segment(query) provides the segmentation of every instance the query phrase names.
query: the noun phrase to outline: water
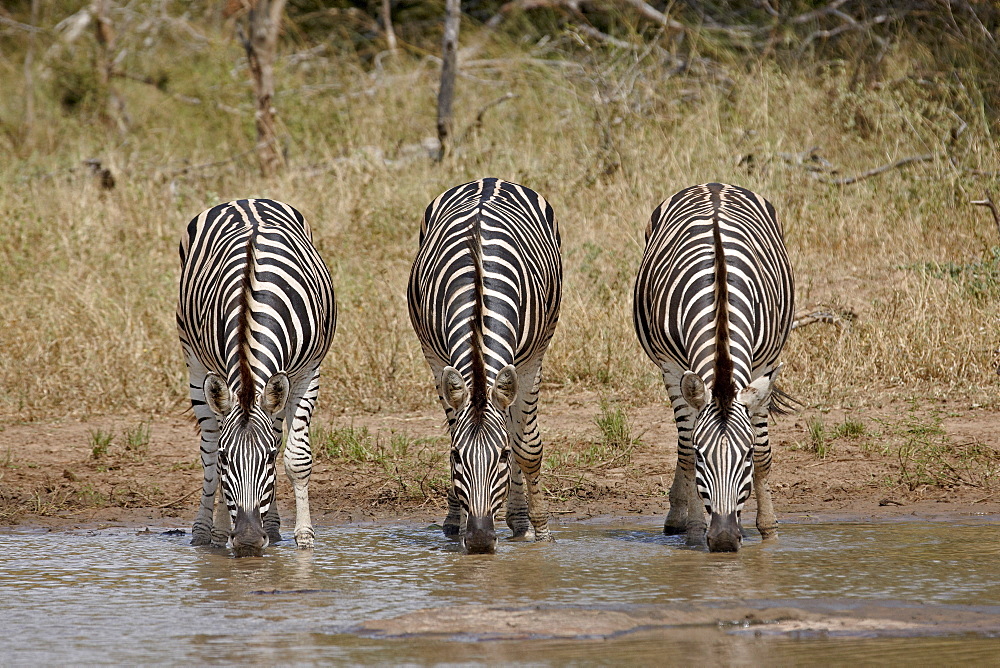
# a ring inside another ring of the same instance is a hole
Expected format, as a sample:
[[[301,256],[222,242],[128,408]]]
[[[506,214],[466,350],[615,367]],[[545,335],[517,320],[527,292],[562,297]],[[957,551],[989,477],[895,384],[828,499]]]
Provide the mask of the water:
[[[783,524],[777,543],[750,539],[739,554],[714,554],[685,548],[682,539],[662,536],[654,524],[625,526],[606,520],[554,525],[556,544],[500,543],[497,555],[463,556],[433,527],[407,525],[318,528],[315,551],[298,551],[290,540],[269,548],[263,559],[234,559],[224,550],[191,547],[189,537],[120,529],[91,532],[0,532],[0,664],[81,663],[415,663],[420,664],[502,662],[559,665],[570,663],[690,663],[696,660],[730,663],[844,664],[868,660],[941,659],[990,664],[1000,646],[1000,524],[915,522]],[[398,638],[364,624],[422,610],[417,620],[474,605],[505,605],[525,617],[533,605],[569,623],[581,615],[648,614],[712,615],[719,607],[738,606],[758,611],[781,606],[821,616],[846,611],[863,620],[873,604],[905,621],[895,630],[854,624],[843,627],[696,623],[593,633],[581,638],[560,638],[566,629],[554,623],[495,640],[493,631]]]

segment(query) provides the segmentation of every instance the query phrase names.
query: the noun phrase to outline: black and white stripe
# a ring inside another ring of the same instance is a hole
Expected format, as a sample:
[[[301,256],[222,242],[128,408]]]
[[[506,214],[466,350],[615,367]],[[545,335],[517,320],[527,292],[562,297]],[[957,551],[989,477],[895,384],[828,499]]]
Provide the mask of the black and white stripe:
[[[201,506],[193,528],[193,544],[225,543],[230,538],[237,553],[255,554],[280,537],[275,498],[275,459],[282,440],[284,420],[291,417],[283,461],[296,498],[295,538],[300,547],[312,547],[314,538],[308,504],[308,484],[313,464],[308,429],[319,389],[319,366],[333,339],[337,309],[330,274],[312,243],[311,229],[300,213],[287,204],[265,199],[246,199],[221,204],[203,212],[190,222],[180,245],[181,273],[177,325],[189,372],[191,402],[201,430],[201,458],[205,473]],[[221,475],[221,501],[212,508]]]
[[[465,547],[471,552],[493,552],[496,540],[493,518],[507,496],[506,522],[517,539],[549,540],[546,510],[539,481],[543,450],[536,417],[541,360],[556,327],[561,295],[560,233],[549,203],[527,187],[490,177],[453,188],[436,198],[425,211],[420,234],[420,246],[411,271],[408,292],[409,316],[435,379],[450,428],[452,485],[444,531],[450,536],[464,535]]]
[[[739,517],[744,502],[755,487],[758,507],[757,527],[765,538],[775,534],[776,523],[767,482],[771,461],[767,418],[769,409],[780,393],[772,386],[780,370],[778,359],[792,324],[794,292],[791,270],[774,208],[767,200],[746,189],[711,182],[682,190],[654,210],[646,234],[646,248],[636,281],[634,296],[634,325],[643,349],[660,369],[671,400],[678,429],[678,464],[670,494],[670,510],[663,529],[667,533],[687,532],[689,539],[700,540],[707,526],[699,503],[712,515],[707,537],[710,550],[738,550],[741,541]]]

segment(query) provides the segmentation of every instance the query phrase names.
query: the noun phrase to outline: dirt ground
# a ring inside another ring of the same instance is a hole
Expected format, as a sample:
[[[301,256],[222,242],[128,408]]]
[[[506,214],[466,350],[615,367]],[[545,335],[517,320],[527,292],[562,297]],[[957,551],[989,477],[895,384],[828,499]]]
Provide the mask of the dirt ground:
[[[905,403],[850,413],[806,411],[772,420],[771,436],[774,452],[771,486],[779,520],[840,517],[859,519],[915,515],[925,518],[1000,514],[1000,412],[987,408],[940,405],[919,409]],[[197,509],[202,476],[195,425],[186,415],[153,417],[108,417],[94,420],[2,425],[0,432],[0,524],[57,529],[121,525],[189,526]],[[598,396],[578,395],[543,402],[540,420],[549,460],[542,475],[554,521],[603,515],[664,517],[674,467],[676,430],[668,410],[655,406],[627,410],[638,445],[602,460],[578,456],[602,440],[595,419],[600,410]],[[330,427],[366,427],[373,436],[399,435],[418,440],[406,458],[376,462],[318,457],[309,489],[314,523],[318,525],[396,519],[441,522],[445,508],[443,487],[447,474],[445,429],[440,411],[428,409],[417,413],[320,417],[315,422]],[[290,486],[282,474],[279,478],[278,503],[286,533],[295,508]],[[149,427],[148,444],[130,447],[126,433],[144,421]],[[837,429],[848,420],[863,424],[863,434],[843,435]],[[98,432],[111,437],[104,454],[93,454]],[[755,502],[747,503],[747,525]]]

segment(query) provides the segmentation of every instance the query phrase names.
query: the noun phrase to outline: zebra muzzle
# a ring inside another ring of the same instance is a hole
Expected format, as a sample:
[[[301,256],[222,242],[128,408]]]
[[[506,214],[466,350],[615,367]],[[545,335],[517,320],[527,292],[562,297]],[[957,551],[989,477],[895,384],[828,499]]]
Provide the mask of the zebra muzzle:
[[[490,554],[495,553],[496,545],[496,532],[493,517],[488,515],[484,517],[476,517],[469,515],[466,530],[464,537],[464,544],[466,551],[470,554]]]
[[[260,513],[258,509],[251,513],[247,513],[243,508],[238,508],[231,537],[234,554],[239,557],[248,556],[260,556],[268,543],[267,535],[262,526]]]
[[[736,512],[723,514],[712,512],[709,528],[706,536],[709,552],[735,552],[740,549],[742,537],[738,518]]]

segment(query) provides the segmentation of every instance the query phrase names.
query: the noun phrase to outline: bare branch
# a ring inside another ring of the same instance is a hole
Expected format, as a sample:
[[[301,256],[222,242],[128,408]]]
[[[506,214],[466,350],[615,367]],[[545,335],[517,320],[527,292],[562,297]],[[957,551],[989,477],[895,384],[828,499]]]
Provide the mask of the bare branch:
[[[22,23],[2,15],[0,15],[0,25],[4,25],[33,34],[36,33],[46,32],[43,29],[27,24]],[[36,9],[32,9],[32,15],[36,13]]]
[[[996,204],[993,202],[991,193],[988,190],[984,199],[973,201],[970,204],[987,207],[991,212],[997,226],[998,234],[1000,234],[1000,213]]]
[[[472,132],[482,127],[484,118],[487,111],[508,101],[521,96],[509,91],[502,96],[491,101],[479,109],[475,121],[468,126],[457,139],[456,143],[460,143]]]
[[[788,19],[788,22],[797,25],[803,24],[833,13],[849,0],[836,0],[825,7],[802,14]]]
[[[397,41],[391,17],[391,0],[382,0],[381,5],[381,10],[383,26],[385,32],[388,49],[394,55],[397,51]]]
[[[816,323],[822,323],[835,325],[838,329],[842,331],[850,328],[850,322],[853,318],[855,314],[848,312],[845,318],[831,310],[823,310],[811,311],[806,310],[795,314],[791,327],[792,330],[807,326]]]
[[[818,177],[822,182],[837,185],[848,185],[912,163],[930,161],[940,157],[939,154],[923,154],[925,155],[914,156],[903,158],[882,166],[865,172],[855,176],[832,179],[823,177]]]
[[[686,29],[684,25],[677,21],[672,19],[665,14],[659,11],[642,0],[621,0],[624,4],[632,7],[643,17],[660,25],[668,29],[682,31]]]

